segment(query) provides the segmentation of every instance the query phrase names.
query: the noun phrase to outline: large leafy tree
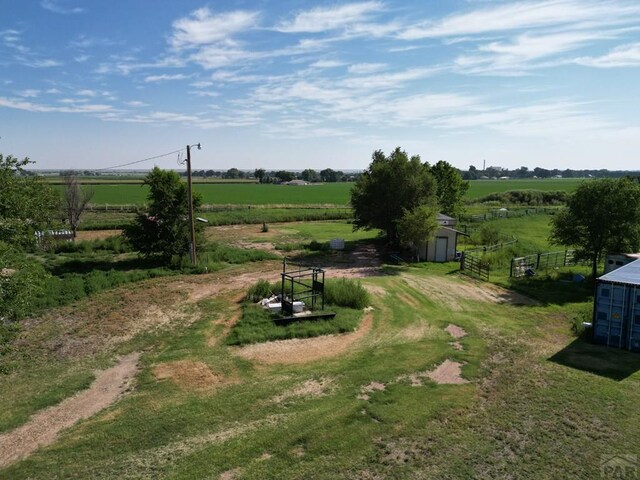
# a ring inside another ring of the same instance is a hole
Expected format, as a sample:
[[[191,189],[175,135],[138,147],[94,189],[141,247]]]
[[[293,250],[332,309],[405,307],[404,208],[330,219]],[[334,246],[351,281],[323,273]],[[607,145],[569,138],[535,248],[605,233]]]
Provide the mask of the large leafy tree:
[[[0,153],[0,240],[17,247],[26,247],[35,244],[35,231],[49,227],[59,216],[59,196],[57,191],[43,181],[38,176],[28,175],[23,168],[32,162],[27,158],[21,160],[9,155],[5,157]]]
[[[134,247],[143,255],[149,257],[155,257],[168,260],[175,256],[183,256],[189,252],[190,240],[190,229],[188,213],[188,192],[186,183],[182,182],[179,176],[176,172],[165,170],[155,167],[146,177],[144,183],[149,186],[148,205],[147,211],[138,213],[133,223],[127,226],[124,231],[124,235]],[[202,224],[196,223],[196,244],[201,241]],[[201,197],[196,194],[193,199],[194,210],[201,204]]]
[[[0,153],[0,354],[1,356],[3,331],[6,331],[4,321],[18,319],[30,312],[30,305],[48,274],[39,262],[28,257],[24,252],[25,248],[34,247],[36,240],[34,231],[48,228],[59,216],[59,195],[51,186],[43,182],[36,176],[30,175],[24,170],[25,166],[31,163],[27,158],[21,160],[10,155],[5,157]]]
[[[608,252],[622,252],[637,251],[640,246],[640,185],[632,180],[624,178],[615,180],[611,179],[602,179],[583,182],[569,198],[567,202],[567,208],[557,214],[552,221],[551,239],[554,243],[576,248],[576,258],[590,261],[592,266],[592,276],[596,277],[600,260]]]
[[[441,213],[455,217],[459,215],[463,212],[463,198],[469,187],[469,182],[464,180],[459,170],[447,162],[441,160],[431,167],[431,172],[435,178],[437,183],[437,189],[436,193]]]
[[[408,157],[407,153],[399,147],[387,156],[380,150],[374,152],[372,156],[372,162],[355,184],[351,193],[351,203],[355,215],[354,225],[355,229],[380,229],[386,233],[388,241],[396,245],[400,243],[400,238],[398,228],[398,222],[407,212],[411,212],[421,205],[434,205],[436,198],[436,182],[427,165],[422,163],[419,156]]]

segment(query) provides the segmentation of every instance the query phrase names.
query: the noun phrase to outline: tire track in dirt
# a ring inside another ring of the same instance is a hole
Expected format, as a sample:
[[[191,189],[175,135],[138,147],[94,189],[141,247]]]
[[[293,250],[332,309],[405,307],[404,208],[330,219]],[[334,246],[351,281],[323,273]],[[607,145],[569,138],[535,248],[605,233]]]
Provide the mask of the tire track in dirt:
[[[72,426],[79,421],[90,417],[113,403],[128,390],[137,371],[137,365],[139,358],[139,353],[133,353],[121,358],[118,364],[97,374],[96,379],[88,389],[84,390],[54,406],[45,409],[33,415],[27,423],[7,433],[0,435],[0,468],[5,467],[29,455],[41,447],[49,445],[55,441],[61,431]]]

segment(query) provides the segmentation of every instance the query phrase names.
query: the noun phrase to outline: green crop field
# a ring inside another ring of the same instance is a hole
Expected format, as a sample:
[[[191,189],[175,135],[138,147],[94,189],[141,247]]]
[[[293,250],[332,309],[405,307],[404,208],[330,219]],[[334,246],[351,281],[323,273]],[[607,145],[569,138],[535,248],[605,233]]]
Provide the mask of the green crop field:
[[[302,186],[293,186],[266,184],[194,184],[194,191],[202,195],[204,204],[265,205],[289,205],[322,204],[347,205],[349,198],[352,183],[333,183],[329,184]],[[146,201],[147,187],[140,185],[124,184],[120,185],[98,185],[92,186],[95,192],[92,204],[141,204]]]
[[[348,204],[353,183],[332,183],[303,186],[293,186],[266,184],[228,184],[204,184],[196,183],[193,190],[203,195],[203,204],[264,205],[316,205],[327,204],[344,206]],[[551,191],[555,190],[570,191],[575,189],[582,179],[537,179],[515,180],[479,180],[471,181],[467,197],[472,200],[491,193],[512,190],[530,189]],[[121,184],[103,184],[91,185],[95,193],[92,203],[117,205],[128,204],[141,204],[146,201],[147,187],[139,184],[123,183]]]

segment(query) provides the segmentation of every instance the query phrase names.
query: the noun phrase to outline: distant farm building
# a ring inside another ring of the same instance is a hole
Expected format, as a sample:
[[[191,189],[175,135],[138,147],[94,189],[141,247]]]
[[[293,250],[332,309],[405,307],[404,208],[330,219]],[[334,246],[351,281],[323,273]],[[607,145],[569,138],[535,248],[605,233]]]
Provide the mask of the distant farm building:
[[[459,235],[467,235],[453,228],[458,224],[456,219],[443,214],[437,214],[437,220],[440,227],[437,231],[433,239],[419,246],[418,250],[419,260],[425,260],[429,262],[443,262],[454,261],[456,257],[458,238]]]
[[[593,339],[595,343],[636,352],[640,352],[640,258],[598,278],[597,282],[593,322]]]

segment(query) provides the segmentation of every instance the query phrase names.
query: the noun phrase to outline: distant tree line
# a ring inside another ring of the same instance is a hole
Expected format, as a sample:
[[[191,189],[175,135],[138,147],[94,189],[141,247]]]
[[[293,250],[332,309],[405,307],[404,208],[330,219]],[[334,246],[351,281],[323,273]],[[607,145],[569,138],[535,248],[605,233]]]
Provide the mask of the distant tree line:
[[[306,169],[301,172],[294,172],[285,170],[269,171],[261,168],[256,169],[252,172],[243,171],[236,168],[232,168],[227,170],[196,170],[192,171],[192,176],[206,178],[237,179],[255,179],[262,183],[278,183],[291,181],[297,179],[312,183],[318,183],[325,182],[327,183],[356,181],[362,173],[348,174],[328,168],[318,171],[311,169]],[[186,176],[186,172],[181,172],[181,176]]]
[[[487,178],[496,178],[505,177],[522,179],[533,178],[552,178],[556,177],[569,178],[586,178],[590,177],[597,178],[620,178],[638,175],[638,171],[618,170],[614,171],[610,171],[606,169],[586,169],[578,170],[566,169],[562,170],[558,169],[546,169],[539,167],[531,169],[525,166],[511,170],[504,168],[488,167],[484,170],[479,169],[471,164],[468,170],[462,171],[462,175],[465,180],[473,180]]]

